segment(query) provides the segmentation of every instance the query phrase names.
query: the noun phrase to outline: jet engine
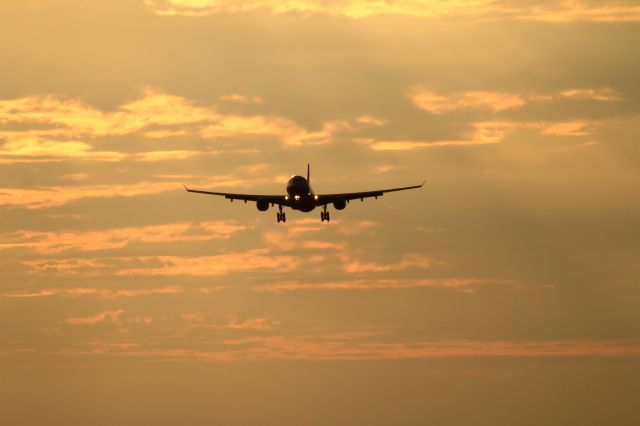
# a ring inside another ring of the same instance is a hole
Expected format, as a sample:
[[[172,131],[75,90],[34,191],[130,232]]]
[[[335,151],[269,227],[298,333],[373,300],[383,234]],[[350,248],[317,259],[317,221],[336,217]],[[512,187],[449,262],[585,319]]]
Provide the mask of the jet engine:
[[[346,206],[346,202],[345,200],[341,198],[338,198],[334,200],[333,205],[336,210],[343,210]]]
[[[265,199],[261,198],[262,199],[258,199],[256,203],[256,206],[259,211],[264,211],[268,210],[269,206],[269,201]]]

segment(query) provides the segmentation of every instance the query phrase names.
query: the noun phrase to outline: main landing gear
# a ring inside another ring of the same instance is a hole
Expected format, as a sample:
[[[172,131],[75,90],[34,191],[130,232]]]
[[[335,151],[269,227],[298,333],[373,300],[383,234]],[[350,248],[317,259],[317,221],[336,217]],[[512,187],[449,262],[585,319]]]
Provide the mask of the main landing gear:
[[[282,205],[279,205],[279,211],[277,214],[277,221],[278,223],[282,222],[285,223],[286,221],[286,215],[283,211]]]
[[[327,207],[325,204],[323,207],[323,212],[321,212],[321,222],[324,222],[325,220],[329,222],[330,220],[330,215],[328,211],[327,212]]]

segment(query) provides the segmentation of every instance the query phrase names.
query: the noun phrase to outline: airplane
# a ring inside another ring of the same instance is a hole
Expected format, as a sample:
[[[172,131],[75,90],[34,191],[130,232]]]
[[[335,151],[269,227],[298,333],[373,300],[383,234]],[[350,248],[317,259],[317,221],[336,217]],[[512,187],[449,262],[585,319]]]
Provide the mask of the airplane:
[[[274,195],[242,194],[208,191],[191,189],[184,185],[185,189],[189,192],[212,195],[223,196],[227,199],[234,200],[239,200],[256,202],[256,206],[259,211],[265,211],[277,204],[279,210],[277,214],[277,223],[286,222],[286,214],[282,208],[286,207],[303,212],[310,212],[322,205],[321,222],[330,221],[330,215],[326,205],[332,204],[336,210],[343,210],[350,201],[358,198],[363,202],[365,198],[372,197],[376,199],[386,193],[412,189],[421,188],[426,181],[419,185],[361,192],[343,193],[316,195],[310,185],[310,167],[308,163],[306,180],[303,176],[296,175],[291,177],[287,183],[286,189],[287,195]]]

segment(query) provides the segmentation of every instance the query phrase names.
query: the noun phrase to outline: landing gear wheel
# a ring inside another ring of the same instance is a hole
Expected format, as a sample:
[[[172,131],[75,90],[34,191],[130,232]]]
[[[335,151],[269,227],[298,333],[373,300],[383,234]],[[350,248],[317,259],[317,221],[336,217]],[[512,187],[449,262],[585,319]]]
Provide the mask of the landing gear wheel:
[[[323,223],[326,219],[326,221],[330,221],[330,217],[329,212],[325,211],[323,212],[321,212],[321,220]]]
[[[277,221],[278,223],[283,222],[283,223],[286,222],[286,215],[283,211],[282,205],[279,205],[279,211],[277,214]]]

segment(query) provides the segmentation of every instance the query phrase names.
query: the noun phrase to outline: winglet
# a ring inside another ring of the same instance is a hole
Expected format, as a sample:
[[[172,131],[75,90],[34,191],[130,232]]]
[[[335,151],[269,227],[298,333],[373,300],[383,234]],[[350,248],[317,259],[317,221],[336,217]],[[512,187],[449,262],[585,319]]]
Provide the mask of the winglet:
[[[425,179],[420,186],[420,187],[424,187],[422,186],[426,183],[426,179]]]
[[[307,168],[307,181],[310,185],[310,163],[308,163]]]
[[[189,189],[187,188],[185,184],[183,184],[184,187],[186,191],[189,191]]]

